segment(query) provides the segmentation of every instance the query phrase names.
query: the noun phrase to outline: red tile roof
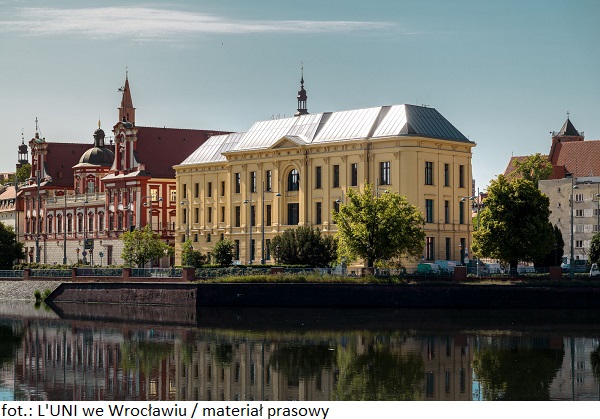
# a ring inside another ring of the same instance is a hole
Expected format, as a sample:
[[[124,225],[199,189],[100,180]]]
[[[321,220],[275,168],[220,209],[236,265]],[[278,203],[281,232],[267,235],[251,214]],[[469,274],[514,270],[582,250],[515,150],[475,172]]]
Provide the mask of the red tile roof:
[[[73,189],[74,185],[74,176],[72,167],[76,165],[83,154],[89,149],[93,147],[93,144],[67,143],[59,143],[47,142],[47,149],[48,153],[45,159],[45,168],[46,172],[52,179],[52,186],[57,187]]]
[[[591,141],[581,141],[565,142],[556,144],[554,164],[557,168],[562,168],[567,173],[571,173],[576,177],[600,176],[600,140],[595,140]],[[552,177],[555,178],[560,178],[565,176]],[[555,170],[556,175],[560,174]]]
[[[136,153],[136,160],[145,166],[145,171],[155,178],[170,178],[175,179],[175,171],[172,166],[180,164],[212,135],[227,134],[228,132],[212,130],[200,130],[169,128],[147,127],[138,127]]]

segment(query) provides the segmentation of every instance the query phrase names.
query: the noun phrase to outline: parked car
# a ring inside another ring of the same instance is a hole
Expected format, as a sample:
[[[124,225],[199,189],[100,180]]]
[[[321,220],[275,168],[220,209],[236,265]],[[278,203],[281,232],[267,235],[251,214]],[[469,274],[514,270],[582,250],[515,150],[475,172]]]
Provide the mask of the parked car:
[[[591,266],[590,273],[589,271],[589,276],[592,277],[600,276],[600,268],[597,263],[593,263]]]
[[[417,265],[417,269],[416,273],[419,275],[439,275],[441,271],[440,267],[438,264],[434,263],[420,263]]]

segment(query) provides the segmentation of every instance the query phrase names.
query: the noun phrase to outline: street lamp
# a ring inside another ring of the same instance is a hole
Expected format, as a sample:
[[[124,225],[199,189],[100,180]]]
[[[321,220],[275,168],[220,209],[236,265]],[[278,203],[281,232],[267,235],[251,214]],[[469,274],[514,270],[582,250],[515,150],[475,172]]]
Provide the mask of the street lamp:
[[[253,261],[253,257],[252,238],[252,205],[249,205],[249,215],[250,213],[248,225],[249,223],[249,264],[251,265]],[[251,204],[252,200],[252,194],[250,191],[250,199],[244,200],[243,203],[246,204]]]
[[[270,192],[268,193],[273,193],[273,191],[266,191],[265,189],[264,180],[262,183],[262,208],[261,219],[262,217],[261,224],[261,264],[265,264],[265,222],[264,218],[265,208],[265,193]],[[275,194],[276,197],[280,197],[281,195],[278,191]]]
[[[142,205],[147,206],[149,207],[149,222],[150,230],[152,230],[152,207],[153,197],[151,196],[145,196],[141,198],[141,202],[143,202],[144,199],[149,199],[150,200]],[[162,202],[164,198],[160,197],[156,200],[159,202]]]
[[[570,271],[570,279],[573,280],[574,278],[574,193],[573,191],[580,188],[574,183],[574,178],[571,174],[571,182],[572,188],[570,196],[571,213],[570,222],[571,237],[570,238],[570,265],[569,263]]]
[[[477,195],[473,196],[463,197],[461,198],[461,202],[474,201],[476,202],[477,210],[477,214],[476,227],[477,231],[479,229],[479,225],[481,205],[481,198],[480,200],[481,195],[478,187],[477,191]],[[479,259],[477,258],[475,259],[476,263],[476,273],[478,277],[479,275]],[[469,222],[470,214],[467,219],[467,230],[469,233]],[[472,207],[472,204],[470,204],[470,207]]]
[[[189,216],[190,218],[189,209],[189,201],[181,201],[180,204],[182,206],[186,205],[186,217],[183,218],[185,218],[184,221],[186,225],[186,241],[189,240]]]

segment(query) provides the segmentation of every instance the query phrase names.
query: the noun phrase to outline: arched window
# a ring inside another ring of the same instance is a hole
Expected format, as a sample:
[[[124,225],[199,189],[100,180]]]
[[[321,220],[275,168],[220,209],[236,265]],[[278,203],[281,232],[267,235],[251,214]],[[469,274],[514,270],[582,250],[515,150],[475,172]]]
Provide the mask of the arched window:
[[[287,191],[298,191],[299,189],[299,174],[297,170],[296,169],[292,169],[289,174],[288,177],[288,186]]]
[[[63,218],[62,214],[57,214],[57,221],[56,219],[57,225],[57,233],[61,234],[62,232],[63,234]]]
[[[51,215],[50,214],[47,218],[47,230],[48,234],[52,234],[53,232],[53,216]]]
[[[98,216],[98,232],[101,233],[103,232],[105,228],[104,225],[104,215],[105,215],[103,211],[99,211]]]
[[[93,212],[89,212],[88,215],[88,222],[87,229],[89,233],[92,233],[94,230],[94,216]]]
[[[95,180],[93,179],[88,179],[87,182],[87,193],[94,193],[95,191]]]

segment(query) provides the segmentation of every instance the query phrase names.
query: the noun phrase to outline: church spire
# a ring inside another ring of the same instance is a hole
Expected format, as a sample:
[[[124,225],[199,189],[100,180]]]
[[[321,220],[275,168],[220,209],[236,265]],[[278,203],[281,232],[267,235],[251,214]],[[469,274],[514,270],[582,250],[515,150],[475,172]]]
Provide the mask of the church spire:
[[[125,85],[118,90],[123,93],[121,102],[121,106],[119,109],[119,120],[123,122],[129,122],[135,125],[135,109],[133,106],[129,84],[128,77],[128,70],[126,70],[126,78]]]
[[[298,92],[297,98],[298,104],[297,111],[294,116],[304,115],[308,114],[307,105],[307,94],[305,88],[304,90],[303,68],[303,64],[301,67],[301,87],[299,91]]]

